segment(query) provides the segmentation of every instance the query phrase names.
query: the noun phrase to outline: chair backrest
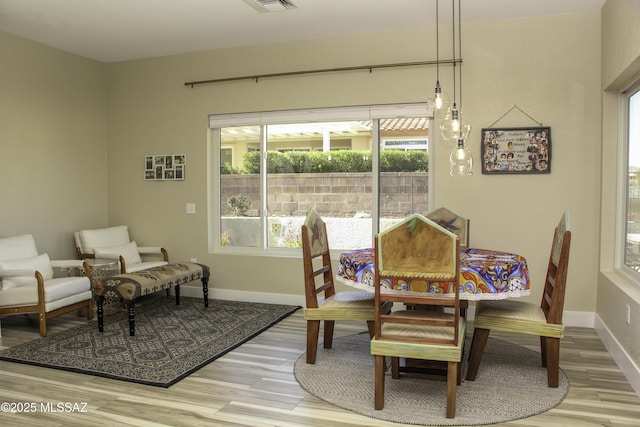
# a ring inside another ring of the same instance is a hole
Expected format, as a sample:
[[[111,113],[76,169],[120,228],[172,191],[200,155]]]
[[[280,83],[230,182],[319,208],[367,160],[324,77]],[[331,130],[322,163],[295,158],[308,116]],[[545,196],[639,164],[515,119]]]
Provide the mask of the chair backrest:
[[[29,234],[0,238],[0,270],[9,270],[16,274],[19,270],[22,273],[0,278],[0,289],[7,289],[37,283],[34,272],[38,271],[44,280],[52,279],[54,274],[48,254],[38,254],[33,236]]]
[[[330,252],[325,223],[313,208],[309,211],[302,228],[302,243],[305,283],[305,288],[306,304],[307,308],[318,308],[318,295],[323,296],[327,298],[335,294],[335,290],[333,274],[330,257]]]
[[[457,235],[460,240],[460,246],[465,247],[469,247],[469,236],[470,220],[445,207],[441,207],[426,214],[425,216],[439,225]]]
[[[375,333],[377,338],[401,341],[410,341],[457,345],[460,310],[459,290],[460,256],[460,243],[457,235],[419,214],[414,214],[377,235],[375,239],[375,283],[376,317]],[[408,325],[443,326],[452,328],[453,333],[441,338],[411,338],[402,335],[394,336],[385,336],[381,334],[383,322],[403,323]],[[389,314],[382,313],[378,308],[382,303],[387,301],[400,302],[410,305],[419,305],[453,307],[453,314],[433,311],[431,316],[422,311],[419,316],[400,316],[395,313]],[[386,291],[382,288],[390,288],[389,282],[394,279],[420,281],[425,281],[427,292],[422,293],[406,291]],[[431,282],[445,282],[454,288],[451,294],[446,295],[429,291]]]
[[[99,229],[92,229],[79,231],[74,234],[78,256],[80,259],[93,257],[96,248],[104,248],[120,246],[130,243],[130,238],[127,225],[117,226]]]
[[[33,236],[29,234],[24,234],[24,235],[0,238],[0,261],[9,261],[34,257],[38,255],[38,254]]]
[[[568,212],[565,212],[555,229],[554,236],[549,261],[541,304],[541,308],[545,314],[548,323],[562,324],[563,311],[570,250],[571,235]]]

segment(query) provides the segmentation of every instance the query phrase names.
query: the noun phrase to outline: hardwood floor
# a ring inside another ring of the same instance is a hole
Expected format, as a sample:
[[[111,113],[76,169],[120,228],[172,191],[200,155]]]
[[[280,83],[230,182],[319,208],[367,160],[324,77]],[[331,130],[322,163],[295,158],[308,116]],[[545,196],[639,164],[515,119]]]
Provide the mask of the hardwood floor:
[[[305,323],[299,311],[260,335],[167,389],[8,362],[0,361],[0,402],[36,403],[37,412],[20,414],[0,413],[0,425],[9,426],[188,426],[400,426],[400,424],[384,422],[355,414],[330,405],[308,394],[299,387],[293,375],[293,364],[305,350]],[[562,404],[544,414],[500,425],[507,426],[640,426],[640,400],[606,351],[593,329],[569,328],[561,346],[561,367],[571,380],[569,394]],[[1,319],[0,349],[39,337],[36,317],[8,316]],[[40,402],[87,403],[86,412],[57,412],[41,410]],[[49,333],[54,333],[86,320],[72,313],[48,322]],[[366,324],[357,322],[336,322],[336,337],[366,330]],[[538,347],[538,338],[492,333],[493,336],[534,348]]]

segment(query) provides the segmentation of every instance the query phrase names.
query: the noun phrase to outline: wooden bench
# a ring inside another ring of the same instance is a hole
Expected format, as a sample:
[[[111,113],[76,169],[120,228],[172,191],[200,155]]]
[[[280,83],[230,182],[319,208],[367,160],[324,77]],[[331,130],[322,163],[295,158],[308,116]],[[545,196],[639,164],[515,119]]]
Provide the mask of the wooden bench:
[[[103,332],[103,325],[104,311],[103,306],[105,294],[112,290],[119,295],[127,308],[128,314],[130,336],[135,336],[135,302],[138,297],[150,294],[174,287],[176,305],[180,305],[180,285],[196,280],[202,280],[204,303],[204,307],[208,307],[208,283],[210,271],[207,265],[185,262],[183,263],[173,263],[148,269],[133,273],[115,275],[101,280],[92,281],[93,294],[96,299],[99,331]]]

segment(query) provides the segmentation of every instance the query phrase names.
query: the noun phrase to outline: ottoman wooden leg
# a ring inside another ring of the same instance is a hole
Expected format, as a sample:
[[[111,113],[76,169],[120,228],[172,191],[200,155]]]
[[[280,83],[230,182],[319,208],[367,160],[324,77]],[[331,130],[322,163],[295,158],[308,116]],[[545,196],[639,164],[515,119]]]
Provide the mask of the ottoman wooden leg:
[[[104,320],[104,306],[103,308],[104,297],[105,296],[101,295],[96,298],[97,307],[96,308],[98,320],[98,326],[99,332],[103,332],[104,328],[103,324]]]
[[[129,326],[129,332],[130,336],[135,336],[135,305],[134,301],[130,301],[127,305],[128,316]]]
[[[176,304],[177,306],[180,305],[180,286],[181,285],[177,284],[175,286],[175,292]]]
[[[208,277],[204,277],[201,279],[203,287],[204,303],[204,307],[208,307],[209,306],[208,293]]]

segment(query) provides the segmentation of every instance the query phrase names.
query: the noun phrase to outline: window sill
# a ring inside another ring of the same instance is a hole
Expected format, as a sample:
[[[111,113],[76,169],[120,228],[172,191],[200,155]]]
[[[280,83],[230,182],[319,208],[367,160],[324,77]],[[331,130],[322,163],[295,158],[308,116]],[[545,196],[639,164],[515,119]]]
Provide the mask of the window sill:
[[[604,278],[617,287],[634,301],[640,304],[640,281],[631,274],[621,270],[611,270],[607,271],[601,271],[601,274]]]

